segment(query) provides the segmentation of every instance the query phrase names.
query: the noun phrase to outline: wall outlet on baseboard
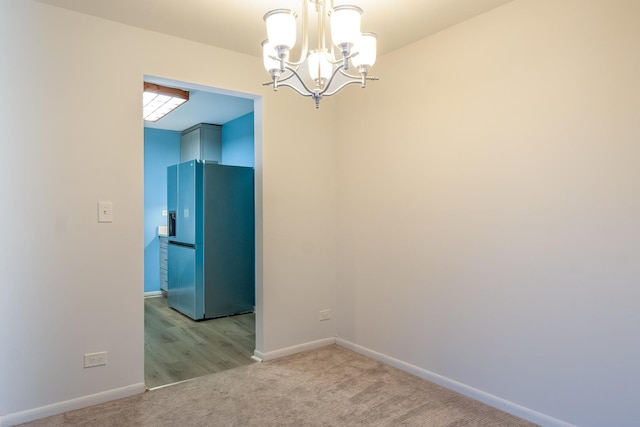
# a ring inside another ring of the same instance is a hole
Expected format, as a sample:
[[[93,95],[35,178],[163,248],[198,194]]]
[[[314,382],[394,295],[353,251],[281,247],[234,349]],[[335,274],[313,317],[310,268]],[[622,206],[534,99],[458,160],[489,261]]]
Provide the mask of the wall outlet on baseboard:
[[[107,352],[105,351],[103,352],[99,352],[87,354],[84,355],[84,367],[86,368],[105,365],[107,364]]]
[[[329,320],[331,317],[331,310],[329,309],[325,309],[327,310],[323,310],[319,311],[318,320],[321,321]]]

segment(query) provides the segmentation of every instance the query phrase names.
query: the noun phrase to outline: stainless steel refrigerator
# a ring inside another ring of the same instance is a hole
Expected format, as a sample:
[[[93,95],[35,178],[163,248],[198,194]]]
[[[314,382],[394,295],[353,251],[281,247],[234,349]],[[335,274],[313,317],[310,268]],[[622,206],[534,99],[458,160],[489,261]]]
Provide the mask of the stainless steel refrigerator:
[[[199,320],[249,312],[255,309],[255,238],[254,173],[253,168],[214,164],[193,160],[168,167],[167,175],[168,233],[168,305],[194,320]]]

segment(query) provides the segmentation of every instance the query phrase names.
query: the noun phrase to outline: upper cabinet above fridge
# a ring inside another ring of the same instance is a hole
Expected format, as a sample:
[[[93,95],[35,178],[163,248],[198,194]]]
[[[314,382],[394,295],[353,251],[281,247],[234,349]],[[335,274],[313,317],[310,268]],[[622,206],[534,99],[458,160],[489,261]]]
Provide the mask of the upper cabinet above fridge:
[[[180,153],[181,162],[193,160],[198,160],[213,161],[222,164],[222,137],[221,126],[217,125],[201,123],[183,131],[181,136]]]

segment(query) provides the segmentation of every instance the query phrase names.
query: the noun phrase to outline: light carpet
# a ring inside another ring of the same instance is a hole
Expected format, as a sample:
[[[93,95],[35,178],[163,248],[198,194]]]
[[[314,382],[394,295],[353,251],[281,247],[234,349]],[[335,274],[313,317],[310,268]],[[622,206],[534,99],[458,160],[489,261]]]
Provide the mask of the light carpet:
[[[28,423],[22,426],[154,426],[388,426],[433,426],[522,427],[535,425],[405,372],[335,345],[271,361],[240,367],[126,398],[58,415]]]

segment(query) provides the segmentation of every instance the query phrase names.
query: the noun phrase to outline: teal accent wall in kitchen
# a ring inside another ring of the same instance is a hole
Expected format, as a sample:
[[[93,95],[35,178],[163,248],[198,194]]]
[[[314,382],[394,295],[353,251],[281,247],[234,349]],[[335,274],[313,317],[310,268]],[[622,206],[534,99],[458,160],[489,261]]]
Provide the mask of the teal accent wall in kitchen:
[[[254,167],[254,113],[252,112],[226,123],[222,127],[222,163],[228,165]]]
[[[167,200],[166,181],[166,175],[167,167],[180,162],[180,138],[181,132],[144,128],[144,245],[145,249],[144,258],[144,292],[160,291],[159,262],[159,241],[157,231],[159,225],[166,225],[166,217],[162,216],[162,211],[166,209]]]

